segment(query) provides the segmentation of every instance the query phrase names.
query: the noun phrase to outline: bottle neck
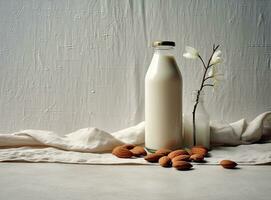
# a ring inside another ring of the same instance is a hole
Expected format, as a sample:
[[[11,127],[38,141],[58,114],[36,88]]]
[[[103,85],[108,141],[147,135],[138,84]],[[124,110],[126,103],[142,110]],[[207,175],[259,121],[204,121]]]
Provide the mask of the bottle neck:
[[[203,103],[204,101],[204,91],[201,91],[199,95],[199,90],[194,90],[192,93],[192,102],[196,102],[198,98],[198,102],[199,102]]]
[[[196,90],[192,92],[192,99],[194,106],[197,100],[197,96],[198,98],[197,108],[196,111],[196,115],[200,115],[202,116],[204,115],[206,119],[209,119],[209,115],[205,107],[204,102],[204,93],[205,92],[201,91],[199,97],[198,94],[198,90]]]
[[[156,46],[158,47],[154,47],[154,52],[155,54],[164,55],[173,55],[174,47],[172,46]]]

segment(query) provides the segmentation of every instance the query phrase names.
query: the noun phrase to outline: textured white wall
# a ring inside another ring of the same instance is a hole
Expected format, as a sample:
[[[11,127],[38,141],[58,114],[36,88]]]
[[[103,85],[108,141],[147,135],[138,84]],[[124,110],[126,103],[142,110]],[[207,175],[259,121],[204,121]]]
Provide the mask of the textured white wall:
[[[191,91],[198,87],[200,75],[200,63],[196,61],[186,60],[181,56],[185,45],[190,45],[198,48],[205,57],[214,42],[221,45],[225,62],[220,67],[227,77],[216,94],[212,94],[211,90],[207,91],[206,106],[210,112],[212,119],[231,121],[244,117],[251,119],[258,114],[271,108],[271,1],[265,0],[244,0],[236,1],[208,0],[202,1],[190,0],[176,1],[166,0],[162,1],[154,0],[143,1],[137,0],[96,1],[88,0],[16,0],[0,0],[0,132],[7,132],[29,128],[54,130],[63,133],[87,126],[97,126],[106,130],[114,130],[135,124],[144,119],[144,76],[152,56],[151,42],[156,39],[177,41],[176,55],[184,80],[184,112],[191,112],[191,104],[190,97]]]

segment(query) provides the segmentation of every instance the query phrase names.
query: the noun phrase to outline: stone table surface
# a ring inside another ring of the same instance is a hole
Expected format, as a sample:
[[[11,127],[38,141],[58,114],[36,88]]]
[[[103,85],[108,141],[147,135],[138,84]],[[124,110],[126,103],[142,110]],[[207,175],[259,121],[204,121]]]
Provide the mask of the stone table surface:
[[[46,163],[16,163],[9,162],[5,163],[0,163],[0,200],[16,199],[21,200],[44,199],[49,200],[105,200],[109,199],[116,200],[126,199],[131,200],[178,200],[183,199],[187,200],[191,199],[204,200],[221,200],[226,199],[235,200],[264,200],[271,200],[271,166],[240,166],[240,169],[232,170],[228,170],[224,169],[219,166],[194,166],[194,169],[189,171],[178,171],[172,168],[167,169],[156,166],[128,165],[84,165],[68,164]]]

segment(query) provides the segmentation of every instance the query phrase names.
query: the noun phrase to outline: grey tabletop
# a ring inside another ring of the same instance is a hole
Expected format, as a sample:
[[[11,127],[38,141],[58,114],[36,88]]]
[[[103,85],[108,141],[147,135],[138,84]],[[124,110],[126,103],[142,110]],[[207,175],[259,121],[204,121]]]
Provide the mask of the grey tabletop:
[[[27,200],[31,199],[74,200],[80,199],[81,200],[104,200],[108,199],[117,200],[123,199],[136,200],[143,199],[150,200],[201,199],[199,200],[224,199],[248,200],[251,199],[264,200],[271,200],[271,166],[240,166],[240,169],[232,170],[227,170],[223,169],[219,166],[195,166],[193,170],[187,171],[178,171],[172,168],[167,169],[156,166],[126,165],[82,165],[68,164],[46,163],[0,163],[0,199],[6,200],[13,199]]]

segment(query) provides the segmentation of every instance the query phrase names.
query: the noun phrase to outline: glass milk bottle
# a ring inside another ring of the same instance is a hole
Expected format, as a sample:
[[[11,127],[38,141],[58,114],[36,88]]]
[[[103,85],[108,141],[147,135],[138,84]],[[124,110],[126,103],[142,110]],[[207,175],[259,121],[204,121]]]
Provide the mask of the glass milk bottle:
[[[204,93],[202,90],[201,93],[199,97],[199,101],[196,109],[195,116],[196,136],[195,145],[202,145],[210,149],[210,119],[204,105]],[[193,117],[192,113],[188,115],[185,115],[184,120],[184,142],[186,147],[189,147],[194,146],[193,127]],[[196,102],[196,99],[198,91],[193,91],[192,95],[192,99],[193,105],[193,107]]]
[[[153,57],[145,78],[145,147],[151,152],[161,148],[176,149],[182,147],[182,77],[172,52],[174,49],[175,43],[171,41],[158,41],[153,43],[154,51]]]

